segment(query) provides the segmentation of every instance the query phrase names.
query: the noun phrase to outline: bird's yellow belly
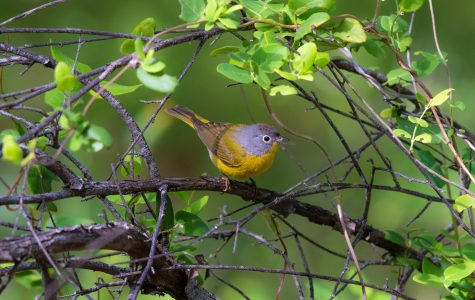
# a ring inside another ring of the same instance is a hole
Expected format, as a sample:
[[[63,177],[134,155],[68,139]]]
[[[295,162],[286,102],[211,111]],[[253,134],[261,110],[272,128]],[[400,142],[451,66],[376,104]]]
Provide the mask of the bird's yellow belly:
[[[211,159],[218,169],[224,174],[230,177],[239,178],[250,178],[260,174],[266,171],[272,164],[274,160],[278,145],[275,145],[269,152],[261,156],[253,155],[248,154],[243,156],[240,160],[240,165],[236,167],[231,167],[222,162],[217,156],[210,154]]]

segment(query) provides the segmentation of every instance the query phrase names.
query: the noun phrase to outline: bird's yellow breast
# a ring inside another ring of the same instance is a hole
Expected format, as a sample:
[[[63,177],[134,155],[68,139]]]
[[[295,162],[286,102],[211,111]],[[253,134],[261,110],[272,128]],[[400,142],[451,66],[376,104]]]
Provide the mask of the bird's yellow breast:
[[[222,162],[218,157],[210,152],[211,159],[218,169],[224,174],[230,177],[239,178],[248,178],[253,177],[266,171],[272,164],[274,160],[277,151],[280,145],[276,143],[272,147],[269,152],[260,156],[246,153],[241,147],[241,151],[236,151],[236,154],[239,153],[239,166],[235,167],[231,167]]]

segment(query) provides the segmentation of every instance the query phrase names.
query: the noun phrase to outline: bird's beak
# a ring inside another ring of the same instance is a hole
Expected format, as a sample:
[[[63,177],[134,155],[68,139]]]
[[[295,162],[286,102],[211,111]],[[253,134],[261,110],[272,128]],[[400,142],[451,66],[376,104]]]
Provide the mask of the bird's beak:
[[[278,142],[281,143],[286,143],[290,141],[288,138],[281,136],[280,135],[277,139]]]

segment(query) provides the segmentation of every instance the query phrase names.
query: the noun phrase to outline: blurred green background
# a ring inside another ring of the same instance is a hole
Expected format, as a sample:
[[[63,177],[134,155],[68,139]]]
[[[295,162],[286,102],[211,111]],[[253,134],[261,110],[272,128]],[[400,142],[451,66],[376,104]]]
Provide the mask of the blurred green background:
[[[226,87],[229,81],[216,72],[216,65],[228,58],[209,56],[210,51],[223,45],[238,42],[234,37],[225,35],[213,45],[208,41],[189,73],[180,84],[168,104],[178,103],[187,106],[211,120],[233,122],[250,123],[253,118],[260,122],[273,123],[265,108],[257,87]],[[69,27],[129,33],[137,23],[148,16],[156,19],[158,29],[179,25],[179,1],[113,1],[71,0],[12,23],[7,27]],[[469,129],[475,130],[475,107],[470,104],[474,93],[475,63],[473,56],[475,29],[475,2],[471,0],[434,1],[438,37],[442,50],[448,53],[448,62],[455,90],[454,99],[464,101],[467,107],[464,113],[456,112],[456,118]],[[162,175],[168,177],[198,176],[203,174],[220,175],[209,160],[206,150],[189,127],[161,113],[145,135],[152,149]],[[315,145],[293,138],[293,143],[280,152],[273,167],[267,172],[255,178],[258,186],[282,191],[328,164]],[[317,139],[335,159],[341,158],[345,152],[336,136],[317,110],[304,111],[312,105],[296,97],[271,97],[272,107],[288,127]],[[114,139],[113,147],[95,154],[79,151],[76,156],[93,172],[95,180],[105,180],[111,172],[111,166],[126,149],[131,138],[124,124],[113,110],[103,101],[96,101],[88,114],[90,121],[108,129]],[[426,203],[419,199],[400,194],[374,191],[369,220],[369,224],[381,230],[402,228]],[[210,264],[215,263],[280,268],[284,267],[282,259],[254,240],[240,234],[234,255],[231,242],[220,251],[219,260],[209,259]],[[280,276],[247,272],[215,271],[240,288],[253,299],[274,299]],[[59,208],[57,216],[65,224],[104,222],[98,215],[103,208],[97,198],[83,203],[80,198],[56,202]],[[53,71],[36,65],[20,77],[23,67],[3,68],[3,92],[9,92],[53,82]],[[119,47],[122,41],[118,39],[84,44],[80,52],[78,60],[94,68],[120,57]],[[314,240],[342,254],[347,252],[342,235],[327,228],[308,224],[305,219],[291,215],[288,220]],[[163,96],[142,87],[134,93],[118,97],[139,124],[143,126],[155,109],[155,104],[141,104],[138,100],[157,100]],[[345,262],[304,243],[311,270],[317,274],[339,276]],[[415,17],[412,50],[435,51],[427,2]],[[192,42],[161,51],[157,56],[167,64],[167,72],[178,76],[191,57],[198,42]],[[428,211],[411,227],[435,233],[451,222],[447,211],[441,204],[432,204]],[[210,192],[210,200],[203,218],[208,219],[248,204],[239,198]],[[79,36],[56,34],[11,34],[0,36],[0,40],[19,45],[41,42],[73,40]],[[321,77],[317,76],[311,86],[322,102],[348,111],[345,99]],[[362,18],[372,18],[376,1],[359,1],[337,1],[337,10],[341,13],[350,13]],[[366,280],[378,285],[393,285],[397,276],[396,268],[386,267],[369,267],[365,272]],[[2,0],[0,4],[0,21],[36,6],[45,1]],[[343,208],[350,217],[358,218],[363,210],[363,191],[349,190],[343,192]],[[331,114],[353,149],[366,142],[362,132],[353,123]],[[355,57],[360,64],[386,72],[397,67],[395,60],[389,55],[384,59],[375,59],[362,50]],[[399,171],[420,177],[399,151],[386,140],[382,143],[387,154]],[[41,289],[26,289],[16,280],[0,295],[0,299],[32,299]],[[386,107],[379,96],[359,78],[349,75],[351,79],[378,112]],[[448,87],[446,71],[440,66],[435,73],[424,81],[434,94]],[[407,293],[419,299],[436,299],[441,292],[409,281]],[[204,285],[223,299],[239,299],[238,293],[214,279],[208,279]],[[270,239],[274,237],[263,216],[257,216],[246,228]],[[359,259],[376,259],[379,252],[363,242],[359,242],[357,249]],[[327,299],[334,285],[324,281],[315,281],[317,299]],[[12,183],[19,169],[0,161],[0,176]],[[207,240],[199,244],[197,253],[210,254],[223,242],[214,240]],[[287,277],[281,299],[295,299],[297,294],[291,277]],[[98,275],[110,280],[103,274],[80,271],[83,287],[91,287]],[[333,210],[329,201],[322,195],[309,197],[302,200]],[[288,244],[290,256],[297,263],[296,270],[304,270],[297,249],[290,239]],[[336,299],[355,299],[360,297],[359,287],[350,287]],[[359,161],[368,175],[371,167],[367,159],[376,157],[374,151],[367,151]],[[118,82],[124,84],[138,84],[134,71],[128,71]],[[17,214],[1,206],[2,220],[14,222]],[[395,1],[383,1],[381,15],[395,11]],[[74,58],[77,46],[64,46],[61,50]],[[30,105],[46,108],[42,96],[30,101]],[[0,116],[0,130],[12,127],[12,122]],[[370,299],[389,299],[387,294],[372,293]],[[49,48],[32,48],[36,52],[49,55]],[[31,121],[38,121],[38,115],[21,113]],[[184,205],[180,200],[173,198],[175,211]],[[10,235],[10,230],[0,229],[1,238]],[[388,183],[388,176],[381,176],[379,183]],[[308,287],[308,281],[302,277],[301,282],[304,287]],[[354,173],[349,181],[360,182]],[[101,293],[101,299],[108,299],[108,293]],[[0,185],[0,194],[5,194],[6,189]],[[233,218],[244,215],[247,210]],[[66,291],[75,291],[71,286]],[[152,296],[140,296],[145,299]]]

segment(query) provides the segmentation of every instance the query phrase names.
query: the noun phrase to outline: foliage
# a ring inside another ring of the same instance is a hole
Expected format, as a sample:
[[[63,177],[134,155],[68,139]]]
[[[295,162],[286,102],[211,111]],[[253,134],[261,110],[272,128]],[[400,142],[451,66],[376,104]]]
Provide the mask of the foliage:
[[[75,182],[64,182],[72,175],[56,164],[66,150],[83,155],[82,150],[95,154],[113,146],[117,139],[105,128],[92,122],[87,113],[96,100],[110,103],[129,127],[133,139],[130,147],[112,168],[110,189],[120,187],[119,181],[163,178],[154,169],[143,133],[173,92],[183,84],[170,70],[174,61],[168,61],[159,54],[164,44],[163,35],[189,33],[205,33],[199,38],[202,42],[212,37],[230,33],[237,37],[209,50],[217,72],[233,84],[255,86],[273,98],[301,96],[322,112],[346,149],[353,165],[340,182],[334,174],[311,187],[305,179],[297,185],[305,187],[293,194],[289,192],[273,197],[287,197],[293,201],[300,201],[299,197],[318,192],[323,182],[333,180],[328,186],[338,199],[340,186],[353,188],[357,184],[345,185],[349,174],[355,170],[361,178],[358,188],[364,188],[370,195],[373,185],[396,192],[403,192],[423,198],[430,203],[435,199],[448,207],[453,220],[450,229],[435,235],[427,231],[398,228],[386,231],[382,244],[390,246],[390,258],[386,261],[398,268],[398,272],[417,270],[411,278],[414,282],[443,290],[444,299],[474,299],[475,247],[473,243],[473,229],[466,227],[464,217],[472,218],[475,198],[470,189],[475,168],[472,134],[458,124],[454,117],[454,109],[465,110],[464,102],[451,99],[456,91],[449,86],[433,96],[423,81],[447,63],[447,54],[439,50],[433,52],[419,51],[412,37],[409,15],[426,6],[424,0],[397,0],[397,9],[386,15],[376,15],[373,20],[359,18],[350,14],[336,14],[337,0],[236,0],[179,0],[181,25],[157,31],[157,21],[149,16],[138,23],[116,51],[124,56],[113,63],[123,67],[115,77],[107,78],[86,76],[96,69],[66,54],[55,45],[50,45],[51,66],[54,70],[48,80],[54,85],[43,90],[46,112],[34,123],[10,116],[13,126],[0,131],[1,159],[20,170],[18,179],[11,186],[5,199],[18,189],[20,179],[25,176],[21,197],[25,196],[26,185],[32,195],[51,196],[56,184],[64,183],[63,190],[82,197],[88,194],[81,188],[95,183],[73,158],[70,162],[84,174]],[[173,259],[180,264],[204,264],[199,258],[199,247],[189,240],[202,240],[212,235],[220,225],[233,224],[237,235],[241,226],[257,215],[252,212],[239,221],[222,221],[211,228],[206,220],[205,210],[216,197],[206,192],[200,196],[185,191],[190,188],[187,182],[171,192],[161,185],[154,191],[91,194],[110,206],[109,213],[141,228],[151,237],[155,235],[166,236],[167,244]],[[368,181],[358,162],[361,149],[353,156],[348,145],[340,135],[334,121],[324,113],[322,104],[309,85],[318,82],[326,69],[330,70],[336,80],[330,80],[350,104],[352,114],[330,107],[332,111],[357,121],[364,130],[385,168],[376,168],[372,158],[372,178]],[[156,112],[143,130],[135,124],[117,98],[136,93],[140,89],[148,89],[164,95]],[[393,170],[386,155],[375,146],[374,135],[370,129],[386,135],[414,165],[424,179],[416,179]],[[359,105],[350,101],[353,93],[360,97],[344,74],[344,70],[358,74],[379,91],[387,106],[377,115],[369,104]],[[51,202],[41,207],[34,203],[26,206],[19,211],[38,217],[27,221],[40,229],[67,224],[54,221],[60,209]],[[280,228],[283,223],[270,214],[268,222],[282,251],[267,239],[242,231],[268,247],[285,260],[284,271],[292,270]],[[413,182],[423,183],[432,189],[436,196],[428,195],[415,188],[407,189],[394,180],[394,187],[374,184],[376,170],[384,170]],[[378,77],[355,63],[352,57],[362,53],[362,49],[381,63],[399,63],[397,67]],[[41,288],[41,274],[36,271],[22,271],[15,274],[15,281],[28,288]],[[356,232],[356,226],[366,229],[367,213],[363,219],[354,222],[351,233],[360,239],[364,231]],[[134,82],[128,85],[117,82],[128,69],[133,69]],[[338,66],[339,53],[343,54],[351,66],[346,69]],[[331,164],[328,169],[335,173],[336,167],[326,152],[322,151]],[[339,223],[333,228],[346,235],[348,230]],[[405,56],[415,55],[410,64],[404,61]],[[379,289],[394,294],[399,292],[385,287]],[[12,108],[7,101],[3,115]],[[327,226],[331,221],[312,221]],[[315,142],[306,136],[294,134],[309,141]],[[289,236],[298,237],[297,231],[293,230]],[[333,212],[334,222],[341,222]],[[105,67],[95,74],[108,71]],[[48,161],[40,160],[47,155]]]

